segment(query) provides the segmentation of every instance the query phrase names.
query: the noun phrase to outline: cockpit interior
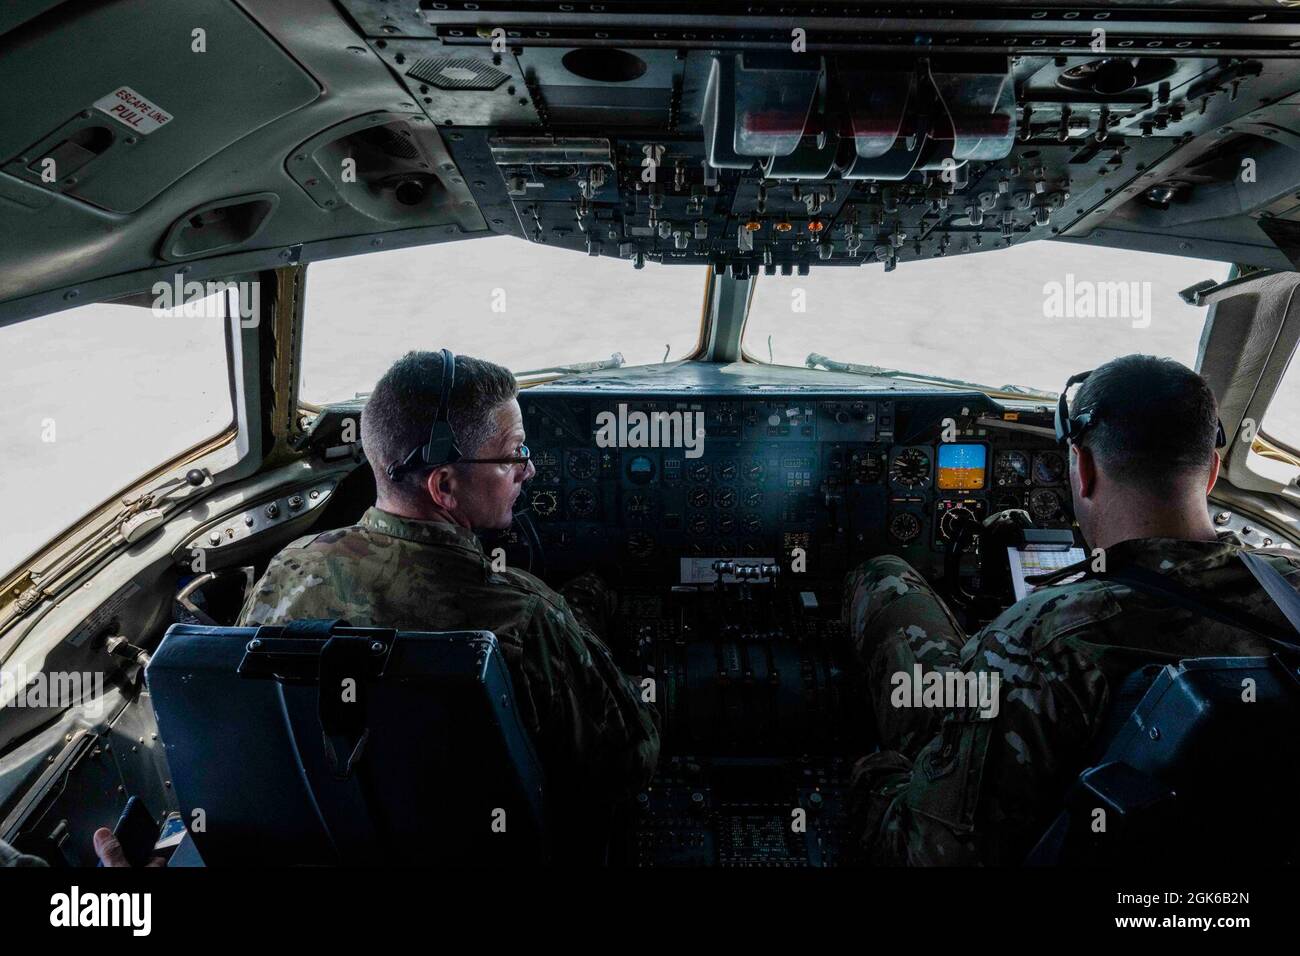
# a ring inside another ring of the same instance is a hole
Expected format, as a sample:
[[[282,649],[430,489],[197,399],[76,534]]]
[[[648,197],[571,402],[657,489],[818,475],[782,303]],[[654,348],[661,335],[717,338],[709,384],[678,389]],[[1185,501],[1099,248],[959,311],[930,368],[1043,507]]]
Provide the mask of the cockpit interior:
[[[625,800],[589,862],[613,867],[842,865],[854,840],[848,794],[853,763],[878,745],[843,610],[845,575],[875,554],[905,557],[973,634],[1033,590],[1032,578],[1088,556],[1074,519],[1068,455],[1053,430],[1061,383],[1105,355],[1178,352],[1213,388],[1226,435],[1222,471],[1206,505],[1214,526],[1257,548],[1300,549],[1300,10],[1267,3],[706,3],[375,0],[21,0],[0,11],[0,83],[15,100],[0,127],[0,344],[9,344],[15,458],[0,495],[9,532],[0,542],[0,839],[55,866],[94,866],[93,831],[118,819],[132,795],[208,865],[256,865],[269,846],[295,864],[371,862],[331,781],[309,785],[320,826],[285,822],[291,805],[241,789],[263,768],[259,737],[320,748],[313,671],[287,645],[232,629],[255,582],[290,541],[355,524],[376,497],[360,429],[380,360],[445,345],[515,371],[532,467],[512,528],[480,534],[485,552],[554,586],[596,568],[618,597],[610,648],[624,672],[652,680],[663,745],[654,782]],[[506,691],[405,732],[486,735],[513,762]],[[187,633],[211,654],[156,667],[160,646]],[[244,710],[246,688],[277,685],[282,712]],[[1010,510],[1029,515],[1032,537],[988,520]],[[87,687],[60,699],[57,675],[86,676]],[[316,757],[274,765],[299,782]],[[923,347],[944,359],[909,366]]]

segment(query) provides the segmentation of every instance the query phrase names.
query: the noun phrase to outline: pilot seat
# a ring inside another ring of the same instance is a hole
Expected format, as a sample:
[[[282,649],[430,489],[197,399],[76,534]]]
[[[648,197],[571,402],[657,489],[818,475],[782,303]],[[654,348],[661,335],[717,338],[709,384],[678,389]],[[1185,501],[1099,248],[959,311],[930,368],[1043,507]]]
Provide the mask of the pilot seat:
[[[534,748],[519,718],[510,679],[493,633],[485,631],[421,632],[349,627],[345,622],[316,621],[257,627],[171,625],[145,673],[178,802],[196,849],[206,866],[297,865],[532,865],[546,862],[543,775]]]
[[[1299,659],[1276,653],[1268,657],[1192,658],[1175,665],[1151,665],[1131,674],[1118,692],[1109,724],[1099,733],[1098,758],[1075,780],[1064,809],[1027,858],[1027,865],[1127,866],[1282,865],[1300,863],[1300,824],[1290,804],[1300,781],[1300,690]]]

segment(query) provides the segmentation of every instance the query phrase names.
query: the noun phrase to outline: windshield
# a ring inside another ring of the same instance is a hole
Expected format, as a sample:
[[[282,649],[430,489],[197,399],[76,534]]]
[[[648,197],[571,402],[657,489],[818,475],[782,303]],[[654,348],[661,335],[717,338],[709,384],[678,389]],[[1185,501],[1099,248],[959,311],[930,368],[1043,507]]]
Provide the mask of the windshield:
[[[1041,240],[1012,248],[904,264],[888,274],[875,264],[864,268],[813,268],[811,276],[761,276],[757,279],[743,341],[746,352],[758,360],[801,366],[812,352],[833,360],[963,380],[995,388],[1013,386],[1056,393],[1072,373],[1089,369],[1124,353],[1166,355],[1194,368],[1206,309],[1188,306],[1177,292],[1205,279],[1225,280],[1231,267],[1226,263]]]
[[[706,269],[650,264],[637,271],[629,261],[586,256],[509,237],[492,237],[312,263],[307,270],[300,399],[317,405],[365,394],[394,361],[409,350],[444,348],[496,362],[517,373],[568,364],[607,361],[617,352],[629,366],[683,358],[695,350],[699,338]]]

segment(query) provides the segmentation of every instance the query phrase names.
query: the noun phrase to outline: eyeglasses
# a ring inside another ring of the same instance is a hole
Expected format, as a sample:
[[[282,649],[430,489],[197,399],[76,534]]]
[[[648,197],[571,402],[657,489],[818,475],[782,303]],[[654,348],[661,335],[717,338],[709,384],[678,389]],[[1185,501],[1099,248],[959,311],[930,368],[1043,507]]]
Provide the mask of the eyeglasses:
[[[430,471],[447,464],[495,464],[526,465],[531,459],[530,449],[525,445],[520,445],[516,456],[499,458],[462,458],[457,455],[451,456],[453,460],[433,465],[427,464],[422,460],[425,446],[419,446],[412,450],[402,462],[391,466],[388,470],[390,480],[398,481],[409,475]]]
[[[513,465],[526,464],[530,461],[531,455],[530,449],[525,445],[520,445],[518,449],[519,454],[515,457],[471,459],[461,458],[455,463],[462,464],[480,463],[489,464],[509,464]]]
[[[1076,441],[1090,427],[1096,423],[1095,409],[1088,409],[1073,416],[1069,414],[1067,396],[1071,387],[1084,381],[1091,375],[1093,369],[1070,376],[1060,394],[1054,420],[1056,439],[1059,445],[1065,446],[1069,441]],[[1217,420],[1216,448],[1224,448],[1227,444],[1227,437],[1221,420]]]

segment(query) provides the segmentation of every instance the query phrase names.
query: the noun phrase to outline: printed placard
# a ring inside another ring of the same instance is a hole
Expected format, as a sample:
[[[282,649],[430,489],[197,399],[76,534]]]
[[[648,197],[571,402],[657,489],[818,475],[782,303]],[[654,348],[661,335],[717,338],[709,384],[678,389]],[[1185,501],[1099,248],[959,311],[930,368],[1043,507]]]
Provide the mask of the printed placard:
[[[96,108],[146,136],[172,120],[172,115],[145,98],[129,87],[122,86],[93,104]]]

